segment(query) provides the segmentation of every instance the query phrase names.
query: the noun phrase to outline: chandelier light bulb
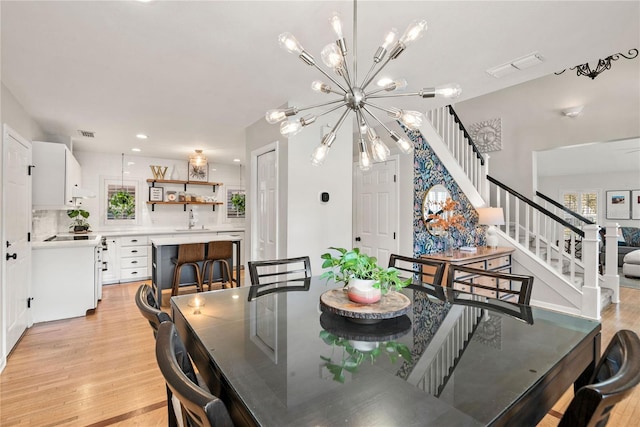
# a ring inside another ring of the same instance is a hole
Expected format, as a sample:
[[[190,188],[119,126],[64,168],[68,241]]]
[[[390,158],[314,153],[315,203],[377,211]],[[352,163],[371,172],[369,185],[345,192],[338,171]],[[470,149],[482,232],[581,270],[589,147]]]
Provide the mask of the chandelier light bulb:
[[[326,157],[328,153],[330,147],[326,144],[322,143],[313,151],[311,158],[311,163],[315,166],[319,166],[323,164]]]
[[[406,139],[399,136],[394,132],[390,132],[390,134],[391,138],[395,141],[400,151],[404,154],[411,154],[413,151],[413,146],[411,142],[410,142]]]
[[[330,93],[331,91],[331,87],[321,81],[317,80],[312,82],[311,87],[312,90],[319,93]]]
[[[397,110],[397,112],[389,113],[390,116],[395,118],[401,121],[405,126],[411,130],[417,130],[421,126],[424,119],[424,115],[420,112],[408,110],[408,111],[401,110]]]
[[[402,36],[399,41],[406,47],[411,43],[419,39],[423,36],[427,29],[427,22],[424,20],[415,20],[409,25]]]
[[[285,110],[279,109],[275,110],[270,110],[266,112],[265,117],[266,121],[271,124],[274,124],[279,122],[285,119],[286,117]]]
[[[302,46],[292,34],[288,32],[283,32],[285,33],[280,34],[278,38],[280,46],[284,49],[291,53],[299,55],[302,54],[303,50],[304,50]]]
[[[371,160],[367,151],[361,151],[359,157],[359,166],[360,170],[365,171],[370,170],[372,165],[372,164]]]
[[[390,46],[396,41],[398,33],[397,29],[393,28],[387,32],[384,37],[384,40],[380,47],[383,49],[388,50],[389,46]]]
[[[338,14],[334,14],[329,20],[330,24],[338,39],[342,39],[344,38],[342,29],[342,25],[341,20]]]
[[[407,87],[408,83],[405,79],[401,79],[393,80],[389,78],[381,78],[377,83],[378,86],[389,92],[396,90],[401,90]]]
[[[441,85],[435,87],[435,95],[450,99],[456,98],[461,95],[462,90],[459,84],[453,83],[451,84]]]
[[[390,154],[390,150],[378,136],[371,141],[371,149],[373,156],[374,160],[378,162],[383,162],[387,160]]]
[[[334,69],[342,66],[344,60],[341,52],[336,44],[332,43],[325,46],[321,52],[321,57],[323,61],[326,66]]]
[[[302,129],[303,125],[298,119],[293,121],[285,121],[281,123],[280,128],[280,133],[284,136],[288,138],[299,133]]]

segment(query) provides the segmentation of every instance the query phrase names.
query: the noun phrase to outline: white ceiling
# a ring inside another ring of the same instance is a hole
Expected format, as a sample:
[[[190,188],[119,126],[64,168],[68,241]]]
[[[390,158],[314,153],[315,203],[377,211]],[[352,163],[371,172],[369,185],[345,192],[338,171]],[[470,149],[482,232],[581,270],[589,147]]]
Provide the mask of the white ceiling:
[[[186,157],[193,149],[202,148],[212,162],[231,163],[233,158],[244,159],[244,128],[263,117],[265,111],[293,99],[309,99],[309,83],[321,75],[278,47],[277,34],[289,30],[319,62],[321,47],[334,40],[327,21],[334,10],[342,14],[351,51],[352,1],[210,1],[198,2],[172,1],[136,2],[1,1],[2,81],[46,133],[71,138],[77,150],[119,153],[136,146],[142,149],[140,155],[170,158]],[[639,46],[640,38],[640,1],[515,1],[511,2],[399,1],[362,1],[358,1],[358,67],[361,76],[368,68],[384,31],[393,26],[402,31],[415,18],[425,18],[429,24],[428,33],[388,66],[385,75],[407,78],[412,90],[455,81],[463,87],[462,101],[550,74],[568,67]],[[489,76],[484,70],[536,51],[545,59],[541,65],[498,79]],[[393,104],[422,111],[444,105],[443,101],[402,98]],[[79,137],[78,129],[96,132],[94,140]],[[137,132],[150,135],[146,142],[135,139]],[[323,102],[322,94],[309,102]]]

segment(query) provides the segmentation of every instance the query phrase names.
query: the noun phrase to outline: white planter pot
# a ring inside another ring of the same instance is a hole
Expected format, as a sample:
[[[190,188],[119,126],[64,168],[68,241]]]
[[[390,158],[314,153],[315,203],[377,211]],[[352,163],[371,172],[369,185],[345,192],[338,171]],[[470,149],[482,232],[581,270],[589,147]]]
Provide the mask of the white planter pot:
[[[347,291],[348,297],[351,301],[363,304],[371,304],[379,301],[381,297],[381,289],[373,287],[375,280],[365,280],[354,278],[350,279]]]

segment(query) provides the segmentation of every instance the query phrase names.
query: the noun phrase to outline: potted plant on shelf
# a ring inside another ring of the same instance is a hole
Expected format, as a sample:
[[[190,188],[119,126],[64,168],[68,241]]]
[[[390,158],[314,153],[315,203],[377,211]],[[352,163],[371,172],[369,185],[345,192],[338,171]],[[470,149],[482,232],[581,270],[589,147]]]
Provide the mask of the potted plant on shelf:
[[[367,304],[374,303],[380,300],[381,296],[392,290],[397,291],[411,283],[411,278],[405,280],[399,277],[399,271],[393,267],[385,268],[378,266],[376,258],[360,252],[359,248],[354,248],[349,251],[343,248],[330,247],[339,254],[335,257],[330,253],[325,253],[321,257],[324,261],[321,268],[330,269],[320,276],[324,279],[332,279],[337,282],[343,282],[350,300],[355,302]]]
[[[81,233],[88,232],[90,228],[90,224],[86,220],[90,215],[88,211],[78,208],[70,210],[68,210],[67,214],[72,220],[69,229],[75,233]]]

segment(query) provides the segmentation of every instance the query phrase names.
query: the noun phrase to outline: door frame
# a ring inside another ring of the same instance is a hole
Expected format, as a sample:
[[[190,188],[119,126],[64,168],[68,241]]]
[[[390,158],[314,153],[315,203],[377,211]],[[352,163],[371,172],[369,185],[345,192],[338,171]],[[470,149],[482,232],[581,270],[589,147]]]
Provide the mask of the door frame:
[[[398,154],[390,155],[388,160],[393,160],[395,163],[396,189],[395,194],[394,207],[396,211],[396,224],[391,224],[396,231],[395,248],[393,253],[400,253],[402,236],[400,230],[400,217],[401,213],[400,204],[400,186],[401,182],[400,175],[400,157]],[[359,196],[358,191],[358,175],[362,173],[359,167],[358,162],[354,162],[353,170],[352,189],[353,198],[352,201],[352,247],[358,246],[355,239],[358,231],[357,224],[358,219],[357,202]],[[372,167],[385,162],[374,162]]]
[[[257,181],[258,175],[257,171],[258,161],[258,157],[271,151],[275,151],[276,173],[276,205],[275,209],[276,221],[276,228],[275,232],[276,244],[276,250],[278,258],[281,258],[280,226],[279,220],[280,216],[280,182],[279,141],[274,141],[254,150],[250,154],[250,163],[249,182],[250,200],[251,206],[258,207],[258,194]],[[248,216],[251,229],[250,238],[250,253],[249,260],[257,259],[258,247],[257,243],[258,241],[258,217],[256,214],[256,208],[245,211]]]

